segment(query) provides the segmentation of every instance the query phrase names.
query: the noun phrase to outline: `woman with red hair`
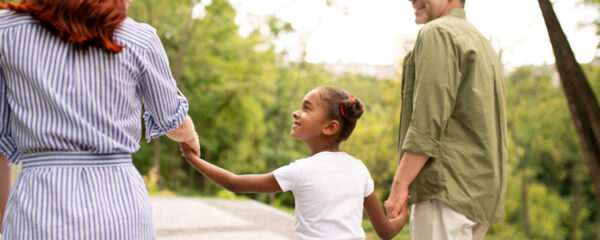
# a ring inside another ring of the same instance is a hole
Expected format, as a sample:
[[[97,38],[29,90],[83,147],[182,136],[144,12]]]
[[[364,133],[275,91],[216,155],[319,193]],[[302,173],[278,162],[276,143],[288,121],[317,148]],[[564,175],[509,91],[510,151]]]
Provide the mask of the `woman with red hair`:
[[[22,163],[22,171],[5,202],[9,187],[7,181],[0,182],[0,212],[3,216],[1,239],[156,239],[156,233],[153,225],[150,204],[146,187],[138,172],[131,162],[131,154],[138,151],[142,128],[139,119],[144,109],[145,135],[148,140],[165,134],[174,140],[193,147],[195,154],[200,155],[199,145],[192,121],[187,115],[188,103],[179,91],[171,74],[166,53],[153,27],[138,23],[126,16],[128,0],[23,0],[18,4],[0,5],[0,165]],[[5,176],[9,174],[6,167],[0,167],[0,175]]]

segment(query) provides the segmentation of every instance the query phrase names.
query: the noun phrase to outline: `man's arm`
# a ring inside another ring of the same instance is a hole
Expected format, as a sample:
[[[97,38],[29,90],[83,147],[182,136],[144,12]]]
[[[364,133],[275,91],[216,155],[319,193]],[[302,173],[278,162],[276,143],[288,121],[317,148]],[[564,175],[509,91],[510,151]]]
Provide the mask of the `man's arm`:
[[[11,175],[10,168],[8,165],[8,160],[4,155],[0,154],[0,232],[1,232],[5,210],[6,205],[7,203],[10,190],[10,183]]]
[[[390,196],[384,204],[389,218],[396,217],[400,211],[400,207],[408,194],[408,187],[419,173],[429,158],[438,158],[441,139],[453,111],[461,81],[460,79],[461,73],[457,66],[460,65],[452,35],[444,29],[430,25],[425,25],[420,32],[413,51],[415,62],[415,77],[412,95],[413,107],[409,125],[400,148],[404,153],[395,175]]]
[[[387,201],[385,201],[384,205],[386,209],[388,218],[392,219],[397,217],[401,213],[402,207],[408,199],[408,187],[418,174],[429,158],[427,155],[409,152],[404,152],[403,156],[395,174],[390,195]]]

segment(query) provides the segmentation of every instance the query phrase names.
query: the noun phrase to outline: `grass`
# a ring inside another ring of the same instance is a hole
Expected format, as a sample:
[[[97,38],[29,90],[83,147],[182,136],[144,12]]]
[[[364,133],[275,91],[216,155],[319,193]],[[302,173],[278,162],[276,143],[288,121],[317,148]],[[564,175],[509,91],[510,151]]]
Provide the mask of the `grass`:
[[[294,216],[295,212],[294,208],[292,208],[276,204],[269,204],[269,206],[276,208],[279,210],[283,211],[293,216]]]
[[[363,219],[362,226],[366,234],[366,240],[373,240],[380,239],[377,235],[369,220],[367,219]],[[394,240],[411,240],[408,223],[402,230],[401,232],[396,235],[393,239]]]

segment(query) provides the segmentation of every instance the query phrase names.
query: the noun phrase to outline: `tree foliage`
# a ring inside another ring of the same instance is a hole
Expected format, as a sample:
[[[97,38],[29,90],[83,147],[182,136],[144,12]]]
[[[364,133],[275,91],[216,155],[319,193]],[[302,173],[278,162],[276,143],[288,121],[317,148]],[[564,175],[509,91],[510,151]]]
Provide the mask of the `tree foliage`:
[[[235,21],[235,11],[226,0],[213,0],[200,17],[193,18],[201,2],[180,1],[134,0],[129,10],[130,16],[139,21],[150,23],[156,27],[166,49],[179,86],[190,102],[190,112],[200,136],[204,159],[237,173],[264,173],[309,155],[309,149],[301,142],[290,138],[291,113],[299,107],[301,99],[310,90],[321,85],[333,85],[350,91],[365,103],[366,110],[351,138],[340,147],[365,162],[375,180],[377,196],[386,199],[398,163],[397,140],[401,82],[392,79],[382,80],[355,74],[333,75],[319,65],[303,61],[287,62],[286,52],[274,52],[274,42],[279,36],[293,31],[293,26],[272,16],[267,17],[262,24],[271,30],[263,35],[258,29],[245,37],[240,36]],[[506,78],[507,110],[509,133],[509,176],[505,223],[492,226],[488,239],[598,239],[600,209],[594,202],[594,192],[579,149],[577,136],[553,67],[522,66]],[[160,141],[161,162],[160,173],[164,180],[164,186],[181,194],[215,195],[220,189],[205,179],[178,156],[178,148],[170,141]],[[136,166],[146,175],[152,164],[152,146],[143,143],[142,149],[134,155]],[[600,67],[592,64],[582,65],[596,94],[600,96]],[[275,202],[293,206],[293,197],[288,193],[276,195]],[[257,199],[267,201],[264,195],[249,195]],[[527,232],[524,226],[525,215],[528,222]]]
[[[180,88],[191,104],[189,114],[194,121],[201,140],[203,158],[237,173],[256,173],[267,172],[308,155],[309,151],[304,144],[288,136],[292,121],[291,112],[299,108],[301,99],[310,90],[321,85],[334,85],[349,90],[366,102],[368,111],[358,124],[365,128],[358,128],[349,142],[341,146],[352,154],[374,164],[376,169],[373,173],[379,186],[389,184],[397,162],[396,149],[397,95],[399,84],[390,80],[382,81],[358,75],[334,76],[319,65],[303,62],[284,63],[285,53],[275,53],[273,42],[280,35],[294,30],[291,25],[270,15],[263,23],[270,29],[269,34],[263,35],[257,30],[246,37],[238,35],[238,27],[235,23],[235,11],[226,0],[214,0],[206,7],[199,2],[181,1],[134,0],[129,9],[129,15],[137,21],[149,23],[156,27],[170,60],[172,70]],[[190,189],[205,194],[214,194],[218,189],[185,163],[178,155],[178,148],[170,141],[161,141],[159,146],[161,155],[160,171],[165,187],[185,192]],[[136,164],[142,173],[147,173],[151,166],[152,146],[143,143],[142,149],[134,155]],[[194,18],[199,6],[206,8],[202,18]],[[386,141],[385,145],[377,144],[377,151],[373,151],[373,143]],[[379,191],[380,196],[386,195],[387,191],[382,186]],[[379,124],[384,119],[386,124]]]
[[[507,114],[509,137],[509,180],[506,205],[506,219],[504,224],[493,226],[490,236],[500,239],[511,236],[526,239],[597,239],[599,219],[599,209],[595,202],[595,193],[579,147],[574,125],[569,114],[566,100],[559,84],[558,77],[553,67],[522,66],[516,70],[506,78],[507,106]],[[596,88],[596,94],[600,80],[600,65],[584,65],[587,76]],[[525,228],[525,219],[528,219],[529,232]],[[523,198],[523,194],[527,194],[528,198]]]
[[[286,52],[275,52],[274,42],[279,36],[293,31],[293,26],[272,16],[266,18],[263,23],[271,31],[263,35],[258,29],[245,37],[239,36],[235,9],[225,0],[200,1],[196,0],[133,0],[128,10],[130,17],[140,22],[148,23],[155,27],[168,55],[173,73],[181,90],[190,102],[189,114],[194,121],[201,140],[203,158],[236,173],[264,173],[309,155],[310,151],[302,142],[292,139],[289,135],[292,120],[291,113],[299,107],[301,99],[310,90],[321,85],[333,85],[350,91],[365,103],[366,110],[350,139],[341,146],[343,150],[365,162],[375,182],[377,195],[384,200],[387,196],[398,161],[397,142],[401,83],[393,79],[383,80],[355,74],[334,75],[319,65],[302,61],[286,62]],[[487,239],[600,239],[600,207],[595,202],[595,193],[586,170],[574,126],[554,68],[546,66],[522,66],[506,77],[507,114],[509,137],[509,175],[506,202],[506,215],[504,223],[492,226]],[[217,195],[220,188],[206,180],[180,157],[176,144],[165,139],[158,144],[162,186],[179,194]],[[155,146],[142,141],[141,150],[134,155],[134,162],[142,174],[149,175]],[[600,97],[600,65],[583,63],[583,68],[596,96]],[[293,207],[293,197],[288,193],[276,194],[275,202]],[[581,0],[586,4],[600,7],[600,0]],[[267,201],[264,195],[249,195],[257,199]]]

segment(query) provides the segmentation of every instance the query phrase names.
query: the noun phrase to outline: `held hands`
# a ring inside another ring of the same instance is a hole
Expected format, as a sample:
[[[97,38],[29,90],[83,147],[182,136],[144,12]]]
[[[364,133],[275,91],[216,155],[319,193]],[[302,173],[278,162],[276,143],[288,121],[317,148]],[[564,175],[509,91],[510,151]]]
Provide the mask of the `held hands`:
[[[409,195],[408,198],[400,207],[400,211],[398,215],[396,217],[387,219],[397,228],[399,233],[402,229],[405,225],[410,215],[408,205],[410,197]],[[389,213],[388,216],[389,218]]]
[[[401,205],[402,207],[409,199],[408,193],[408,188],[411,183],[416,177],[429,159],[429,155],[405,151],[395,174],[390,195],[387,201],[384,202],[388,218],[396,218],[402,211]]]
[[[411,197],[409,195],[408,198],[404,202],[401,207],[401,209],[397,218],[403,219],[403,220],[405,223],[409,215],[409,210],[408,205],[409,207],[409,201]]]
[[[201,149],[199,143],[198,136],[196,132],[194,132],[193,137],[192,137],[185,141],[181,142],[179,142],[181,153],[182,151],[182,156],[186,157],[186,159],[190,156],[195,156],[199,158],[200,158],[201,154]]]
[[[189,116],[186,116],[180,126],[176,129],[166,133],[167,136],[173,140],[176,141],[181,145],[187,145],[190,151],[192,151],[196,156],[200,157],[200,147],[197,134],[192,120]]]
[[[408,214],[408,204],[410,197],[408,194],[408,186],[402,187],[404,186],[399,186],[399,191],[395,191],[394,187],[388,199],[384,203],[384,207],[386,208],[386,212],[388,219],[393,219],[405,214]]]

